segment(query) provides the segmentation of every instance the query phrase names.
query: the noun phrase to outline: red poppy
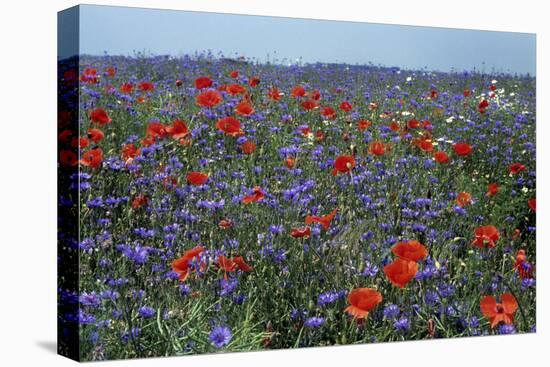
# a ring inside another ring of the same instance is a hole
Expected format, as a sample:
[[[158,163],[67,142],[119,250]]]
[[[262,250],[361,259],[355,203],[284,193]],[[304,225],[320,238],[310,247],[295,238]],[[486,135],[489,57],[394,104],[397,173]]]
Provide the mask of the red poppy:
[[[521,249],[517,252],[516,257],[516,261],[514,265],[514,269],[519,273],[521,279],[528,279],[532,278],[533,273],[533,269],[532,265],[528,263],[527,258],[525,252],[525,250]]]
[[[196,99],[196,104],[202,107],[213,107],[218,105],[222,100],[222,98],[219,92],[215,90],[211,89],[209,90],[204,92],[198,95]]]
[[[226,90],[227,92],[234,96],[237,95],[242,94],[246,92],[246,88],[239,84],[232,84],[228,86],[227,85]]]
[[[203,185],[208,181],[209,177],[209,175],[205,173],[194,171],[187,173],[186,179],[188,183],[188,184],[198,186]]]
[[[491,328],[495,327],[502,322],[506,324],[513,324],[514,320],[514,315],[518,307],[517,301],[513,295],[509,293],[506,293],[501,296],[501,303],[498,304],[494,296],[486,296],[480,300],[480,308],[482,313],[491,323]]]
[[[232,136],[237,136],[244,135],[244,133],[241,129],[241,126],[240,121],[233,117],[227,117],[217,121],[216,126],[217,129],[223,132],[227,135]]]
[[[305,90],[302,86],[299,85],[294,87],[291,93],[291,96],[295,98],[298,97],[303,97],[306,95],[306,91]]]
[[[137,209],[136,210],[148,204],[149,202],[149,198],[147,195],[143,194],[137,194],[132,201],[131,205],[133,209]]]
[[[62,166],[66,167],[70,167],[75,166],[78,162],[77,154],[72,151],[68,150],[61,150],[60,152],[59,161],[61,165]]]
[[[223,219],[219,222],[218,226],[223,229],[227,229],[231,228],[234,224],[232,220],[227,219]]]
[[[282,94],[277,87],[272,87],[268,92],[268,98],[275,101],[279,101],[281,99],[282,95]]]
[[[329,107],[323,107],[322,111],[321,109],[321,114],[325,117],[331,120],[333,120],[337,117],[337,113],[336,112],[333,108]]]
[[[259,186],[253,188],[253,193],[244,197],[243,196],[242,203],[247,204],[260,201],[264,199],[265,195],[263,191]]]
[[[450,158],[446,152],[442,151],[439,151],[434,153],[434,158],[436,162],[441,164],[445,164],[450,162]]]
[[[485,113],[487,108],[488,108],[489,104],[490,103],[486,100],[484,99],[479,103],[478,108],[479,112],[481,113]]]
[[[495,196],[499,191],[499,187],[498,184],[494,183],[490,183],[488,186],[488,192],[485,194],[489,197]]]
[[[248,84],[252,87],[254,88],[255,87],[260,84],[260,78],[258,77],[253,77],[249,80]]]
[[[315,222],[321,224],[321,225],[324,229],[326,231],[330,228],[330,224],[337,212],[337,209],[335,209],[332,211],[327,215],[321,217],[308,215],[305,219],[305,225],[309,225]]]
[[[292,157],[289,157],[285,159],[285,163],[288,168],[290,169],[294,168],[296,163],[296,159]]]
[[[317,141],[321,141],[324,140],[325,136],[324,132],[321,130],[317,130],[315,134],[315,137]]]
[[[172,265],[172,270],[179,275],[179,280],[183,282],[186,280],[191,270],[190,265],[191,261],[199,256],[199,255],[206,250],[201,246],[197,246],[185,252],[183,256],[178,259],[174,260],[171,265]]]
[[[101,126],[105,125],[111,122],[112,120],[109,116],[106,111],[100,108],[97,108],[90,112],[90,118],[92,122],[97,124]]]
[[[90,84],[97,84],[99,80],[99,76],[97,74],[97,69],[93,68],[88,68],[84,69],[83,73],[80,78],[80,81]]]
[[[463,96],[465,97],[469,97],[471,95],[471,91],[467,89],[466,88],[463,92]]]
[[[255,111],[251,104],[247,101],[241,101],[235,108],[235,112],[239,115],[245,116],[249,116],[255,112]]]
[[[362,131],[366,129],[372,125],[372,123],[370,121],[362,119],[363,120],[359,120],[357,126],[360,131]]]
[[[462,142],[458,142],[453,145],[453,149],[455,153],[459,156],[467,156],[471,154],[472,152],[472,147],[468,143]]]
[[[399,257],[389,264],[384,267],[384,272],[387,277],[391,283],[400,288],[404,288],[416,275],[418,270],[418,264],[414,261],[409,260],[405,259]]]
[[[256,151],[257,147],[255,143],[249,140],[245,141],[240,147],[240,148],[243,153],[248,155],[251,154]]]
[[[348,301],[350,305],[345,310],[347,313],[357,319],[363,319],[379,304],[383,301],[383,297],[379,292],[374,289],[370,288],[356,288],[349,293],[348,297]]]
[[[308,226],[304,227],[298,228],[292,228],[291,231],[291,236],[295,238],[309,238],[311,234],[311,228]]]
[[[467,192],[461,192],[457,195],[456,202],[459,207],[464,207],[470,205],[472,202],[472,195]]]
[[[422,139],[418,142],[418,146],[422,151],[427,152],[433,152],[433,144],[431,140],[432,139]]]
[[[339,108],[344,111],[347,112],[351,111],[353,108],[353,107],[349,102],[345,101],[344,101],[340,104]]]
[[[514,163],[509,166],[509,170],[510,174],[517,174],[520,172],[524,171],[526,167],[523,164],[519,163]]]
[[[319,101],[321,99],[321,95],[320,91],[316,90],[315,90],[311,92],[310,95],[313,100]]]
[[[176,87],[181,87],[183,85],[183,81],[179,79],[178,78],[175,82]]]
[[[90,167],[94,169],[96,169],[100,167],[103,160],[103,152],[101,148],[95,148],[88,151],[83,154],[81,159],[80,160],[80,164],[84,166]]]
[[[415,119],[412,119],[407,122],[407,127],[410,129],[414,129],[420,127],[420,123],[419,121]]]
[[[334,167],[332,171],[332,175],[336,177],[338,173],[345,173],[343,174],[350,172],[355,166],[355,160],[353,156],[349,155],[342,155],[337,157],[334,163]]]
[[[378,141],[374,141],[370,143],[369,148],[368,150],[370,154],[375,154],[373,155],[381,156],[385,154],[386,148],[384,144],[382,142]]]
[[[493,248],[497,245],[495,243],[499,238],[499,231],[495,226],[491,225],[483,226],[478,227],[475,231],[475,238],[472,242],[472,246],[473,245],[480,248]]]
[[[94,128],[90,128],[89,130],[88,128],[87,134],[88,138],[97,144],[98,143],[104,139],[104,134],[102,130]]]
[[[105,72],[108,77],[112,77],[116,75],[116,69],[113,67],[107,67],[105,71]]]
[[[250,272],[253,268],[253,267],[246,263],[243,257],[241,256],[236,256],[238,257],[233,257],[232,260],[237,266],[238,269],[244,272]]]
[[[129,159],[133,159],[139,155],[140,151],[134,144],[127,144],[123,146],[122,151],[122,157],[124,161],[128,161]]]
[[[131,94],[133,90],[134,87],[132,83],[128,82],[121,84],[120,89],[121,93],[126,94]]]
[[[189,132],[188,128],[184,121],[182,121],[177,119],[173,121],[171,126],[166,126],[165,130],[167,134],[171,136],[173,138],[179,140],[179,139],[183,139],[188,136]]]
[[[206,77],[200,77],[195,80],[195,85],[198,90],[208,88],[212,86],[213,82],[210,78]]]
[[[138,89],[145,92],[153,91],[155,88],[154,84],[150,82],[146,82],[146,81],[138,84]]]
[[[69,142],[72,135],[73,135],[73,131],[69,130],[65,130],[60,133],[59,133],[58,137],[59,141],[64,142],[62,143],[67,143]]]
[[[308,126],[304,126],[304,127],[299,128],[299,130],[304,137],[308,137],[311,133],[311,129]]]
[[[245,262],[244,258],[240,256],[238,257],[228,258],[222,255],[218,256],[218,265],[225,273],[226,278],[228,272],[234,272],[238,270],[245,272],[250,272],[253,268]]]
[[[167,135],[166,126],[159,122],[150,122],[147,127],[146,132],[146,136],[148,136],[154,139],[159,138],[163,138]]]
[[[317,107],[317,103],[315,100],[309,99],[311,100],[307,100],[301,103],[301,106],[306,110],[311,110],[316,108]]]
[[[407,241],[399,242],[392,248],[392,253],[402,259],[407,260],[418,262],[428,256],[428,251],[423,244],[416,240]]]
[[[528,200],[528,205],[530,209],[534,212],[536,212],[536,198],[532,198]]]
[[[389,126],[392,131],[396,132],[400,130],[400,126],[399,126],[398,122],[394,121],[392,121],[390,125],[391,126]]]
[[[89,146],[89,141],[87,137],[81,137],[77,138],[74,138],[71,142],[71,146],[75,148],[79,148],[83,149]]]
[[[230,77],[233,78],[237,78],[239,76],[239,72],[236,70],[230,72]]]

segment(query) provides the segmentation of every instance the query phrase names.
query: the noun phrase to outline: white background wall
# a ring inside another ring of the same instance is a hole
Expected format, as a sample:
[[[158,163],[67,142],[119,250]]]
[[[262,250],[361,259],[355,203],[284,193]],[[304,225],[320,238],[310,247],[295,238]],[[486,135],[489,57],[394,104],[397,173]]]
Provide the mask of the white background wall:
[[[73,363],[55,354],[56,320],[56,20],[56,11],[78,4],[74,1],[57,0],[53,1],[4,0],[0,6],[0,285],[0,366],[64,366]],[[409,366],[536,366],[549,363],[540,360],[547,358],[550,332],[548,274],[550,250],[549,231],[545,225],[548,214],[549,171],[546,164],[550,158],[550,76],[550,26],[544,1],[483,1],[457,0],[451,1],[389,0],[376,2],[344,0],[331,1],[281,0],[218,0],[153,0],[119,1],[97,0],[97,4],[137,6],[250,14],[418,25],[530,32],[537,32],[538,136],[538,237],[537,248],[538,319],[536,335],[494,337],[321,348],[287,351],[265,352],[114,362],[118,366],[180,366],[185,365],[216,366],[249,365],[270,366],[274,365],[303,366],[315,365],[388,366],[403,364]]]

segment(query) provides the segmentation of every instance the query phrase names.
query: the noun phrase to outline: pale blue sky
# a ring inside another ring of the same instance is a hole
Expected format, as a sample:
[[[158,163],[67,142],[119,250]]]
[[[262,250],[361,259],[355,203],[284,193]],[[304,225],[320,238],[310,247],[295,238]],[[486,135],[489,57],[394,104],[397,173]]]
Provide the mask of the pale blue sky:
[[[505,72],[535,74],[535,34],[389,25],[365,23],[222,14],[196,12],[85,5],[80,7],[80,53],[87,54],[132,55],[136,51],[144,51],[154,55],[165,54],[178,55],[206,50],[221,51],[226,56],[244,56],[266,61],[268,55],[272,58],[295,60],[300,57],[305,62],[341,62],[353,64],[372,63],[411,69],[424,68],[441,71],[482,69],[485,62],[485,71],[495,70]]]

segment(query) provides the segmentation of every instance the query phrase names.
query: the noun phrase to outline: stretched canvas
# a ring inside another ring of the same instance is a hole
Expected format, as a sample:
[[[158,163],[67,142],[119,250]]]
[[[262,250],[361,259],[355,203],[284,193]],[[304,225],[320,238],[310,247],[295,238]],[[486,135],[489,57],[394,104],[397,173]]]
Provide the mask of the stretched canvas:
[[[536,332],[536,111],[535,34],[528,34],[134,8],[82,5],[59,12],[58,105],[58,353],[77,360],[89,361],[404,341]]]

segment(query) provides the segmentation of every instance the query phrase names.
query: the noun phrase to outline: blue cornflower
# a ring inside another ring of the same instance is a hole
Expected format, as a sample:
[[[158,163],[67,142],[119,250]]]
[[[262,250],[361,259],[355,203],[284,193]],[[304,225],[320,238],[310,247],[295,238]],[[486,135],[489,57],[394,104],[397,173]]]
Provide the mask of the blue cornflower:
[[[142,306],[138,311],[139,315],[144,318],[150,318],[154,316],[156,312],[154,308],[152,307],[146,306]]]
[[[398,306],[394,304],[389,304],[384,308],[383,313],[384,317],[390,319],[394,319],[398,317],[400,313],[400,310]]]
[[[325,318],[319,317],[311,317],[307,319],[306,320],[304,324],[304,325],[309,328],[318,328],[322,326],[325,322]]]
[[[210,332],[209,337],[211,343],[217,348],[221,348],[227,345],[231,341],[232,335],[231,330],[226,326],[217,326]]]
[[[394,322],[394,326],[397,331],[405,331],[409,329],[410,328],[410,324],[409,320],[405,317],[402,317]]]

